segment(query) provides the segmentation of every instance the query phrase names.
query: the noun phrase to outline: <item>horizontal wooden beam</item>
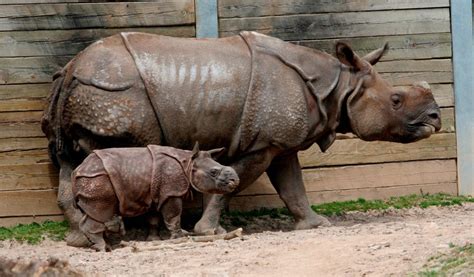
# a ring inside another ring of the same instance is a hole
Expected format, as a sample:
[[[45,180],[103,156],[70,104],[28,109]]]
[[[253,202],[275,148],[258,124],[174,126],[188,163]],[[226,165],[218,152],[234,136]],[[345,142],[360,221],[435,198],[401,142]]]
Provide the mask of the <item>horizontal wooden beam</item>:
[[[0,165],[17,165],[42,163],[46,163],[51,162],[48,153],[47,149],[32,149],[28,150],[10,151],[0,152]]]
[[[14,31],[0,32],[0,57],[35,56],[41,56],[74,55],[92,43],[99,39],[113,35],[122,32],[143,32],[161,35],[165,35],[179,37],[195,37],[195,26],[167,26],[165,27],[131,28],[90,29],[54,30],[20,31]],[[10,47],[13,43],[16,47]]]
[[[360,37],[337,39],[332,38],[328,39],[312,40],[300,40],[292,41],[293,43],[327,52],[333,55],[336,42],[343,41],[351,45],[355,52],[361,56],[366,54],[381,47],[385,41],[389,44],[389,51],[382,57],[381,61],[392,60],[419,59],[444,58],[450,58],[452,54],[451,51],[451,37],[450,33],[434,33],[430,34],[398,35],[392,35],[372,37]]]
[[[58,170],[50,163],[40,163],[42,164],[14,165],[0,165],[0,172],[2,172],[0,179],[0,191],[25,190],[52,189],[58,187]]]
[[[365,165],[356,165],[337,167],[339,166],[308,169],[302,169],[306,192],[312,192],[350,190],[364,188],[382,188],[421,185],[426,185],[440,183],[456,183],[456,162],[454,158],[447,160],[438,160],[399,162]],[[277,194],[271,183],[265,173],[253,184],[240,193],[240,196],[266,195]]]
[[[242,18],[220,19],[219,24],[219,32],[221,37],[235,35],[244,30],[252,31],[256,31],[286,40],[303,40],[331,38],[366,37],[393,35],[405,35],[432,33],[445,33],[450,31],[449,8],[441,8],[439,9],[399,10],[387,11],[361,12],[335,13],[311,14],[297,15]]]
[[[57,204],[56,198],[57,192],[53,189],[49,189],[45,190],[34,190],[12,191],[0,191],[0,217],[17,216],[29,216],[52,215],[58,215],[62,213]]]
[[[157,26],[169,26],[189,24],[194,24],[195,20],[193,0],[181,0],[177,1],[165,1],[142,3],[86,3],[27,5],[4,5],[0,10],[0,31],[29,30],[60,29],[103,28],[132,27]]]
[[[275,0],[271,1],[263,0],[219,0],[219,15],[221,18],[244,17],[257,17],[264,16],[287,15],[300,14],[323,13],[372,11],[383,10],[412,9],[449,7],[449,0],[373,0],[363,1],[345,0],[339,1],[317,0]]]
[[[404,144],[385,142],[367,142],[357,139],[336,140],[332,146],[323,154],[317,145],[313,145],[307,150],[299,153],[300,162],[303,167],[314,167],[340,165],[364,164],[388,162],[401,161],[409,161],[456,158],[456,138],[454,133],[444,133],[434,135],[427,139],[422,140],[415,143]]]

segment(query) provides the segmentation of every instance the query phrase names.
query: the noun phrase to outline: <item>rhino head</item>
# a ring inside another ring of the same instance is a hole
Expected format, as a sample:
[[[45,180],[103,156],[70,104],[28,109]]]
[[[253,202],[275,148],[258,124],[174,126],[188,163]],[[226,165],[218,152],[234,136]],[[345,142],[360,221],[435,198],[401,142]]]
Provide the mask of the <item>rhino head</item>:
[[[192,162],[193,166],[191,175],[193,188],[202,193],[210,193],[223,194],[232,192],[239,184],[239,178],[236,172],[232,167],[224,166],[214,160],[225,151],[225,148],[220,148],[207,151],[200,151],[198,143],[196,143],[192,153]]]
[[[376,72],[373,67],[388,49],[388,44],[381,48],[372,52],[360,59],[346,43],[337,43],[336,48],[336,54],[340,62],[348,66],[354,77],[352,79],[354,90],[347,98],[346,105],[348,128],[360,138],[367,141],[379,140],[406,143],[413,142],[428,137],[435,132],[440,130],[441,126],[440,110],[427,83],[425,82],[416,83],[407,89],[394,88]]]

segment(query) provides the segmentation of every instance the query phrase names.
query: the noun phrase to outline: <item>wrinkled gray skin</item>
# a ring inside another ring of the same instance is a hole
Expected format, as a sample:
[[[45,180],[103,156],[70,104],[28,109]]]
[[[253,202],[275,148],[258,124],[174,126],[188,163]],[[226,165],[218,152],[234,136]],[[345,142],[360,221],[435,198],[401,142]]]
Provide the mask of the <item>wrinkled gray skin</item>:
[[[230,167],[219,164],[212,158],[222,152],[224,148],[207,151],[200,151],[197,143],[192,152],[168,147],[158,146],[127,148],[112,148],[96,151],[85,159],[74,171],[72,175],[72,189],[74,197],[74,206],[84,214],[78,227],[91,243],[90,247],[98,251],[105,251],[111,249],[104,239],[105,233],[120,233],[125,236],[125,231],[122,217],[134,217],[147,213],[150,225],[148,240],[160,239],[158,233],[159,214],[161,214],[164,224],[171,234],[171,238],[178,238],[185,235],[185,231],[181,229],[181,216],[184,198],[191,193],[191,188],[203,193],[214,193],[223,194],[232,192],[238,185],[239,179],[235,171]]]
[[[195,232],[205,232],[209,230],[226,231],[219,226],[220,213],[232,195],[245,188],[266,172],[280,197],[294,216],[297,229],[306,229],[328,224],[327,220],[311,210],[306,196],[297,152],[317,143],[324,152],[335,140],[336,132],[344,133],[351,132],[364,140],[383,140],[407,143],[428,137],[441,128],[440,111],[426,82],[415,85],[407,90],[396,89],[384,80],[372,67],[387,50],[387,46],[360,58],[344,42],[336,45],[336,58],[325,53],[252,32],[243,32],[238,36],[212,40],[175,38],[137,33],[124,33],[106,38],[88,47],[74,58],[55,78],[49,104],[42,121],[42,128],[48,138],[51,157],[60,167],[60,180],[58,202],[71,224],[71,233],[67,240],[70,245],[83,243],[83,239],[75,230],[80,219],[71,204],[70,173],[94,149],[110,147],[139,146],[150,144],[160,144],[191,150],[194,141],[199,141],[203,149],[224,147],[228,150],[219,161],[234,168],[240,177],[240,186],[234,193],[223,196],[205,196],[207,204],[202,217],[195,227]]]

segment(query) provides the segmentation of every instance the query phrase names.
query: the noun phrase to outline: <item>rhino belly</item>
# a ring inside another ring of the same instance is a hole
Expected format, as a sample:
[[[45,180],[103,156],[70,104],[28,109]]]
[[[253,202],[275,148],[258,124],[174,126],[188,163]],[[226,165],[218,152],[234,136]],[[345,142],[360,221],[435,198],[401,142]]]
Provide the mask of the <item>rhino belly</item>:
[[[136,33],[123,34],[144,82],[145,86],[153,101],[166,144],[181,148],[190,148],[197,140],[205,148],[229,145],[238,132],[242,113],[248,91],[251,73],[251,57],[247,46],[239,36],[216,40],[203,40],[175,38]]]

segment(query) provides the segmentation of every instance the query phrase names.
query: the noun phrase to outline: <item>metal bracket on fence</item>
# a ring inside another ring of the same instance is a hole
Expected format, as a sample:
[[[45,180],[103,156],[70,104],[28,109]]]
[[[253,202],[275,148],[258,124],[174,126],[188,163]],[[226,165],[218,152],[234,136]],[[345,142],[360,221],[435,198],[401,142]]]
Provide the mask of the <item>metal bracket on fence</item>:
[[[195,0],[196,27],[196,38],[218,38],[218,15],[217,0]]]

